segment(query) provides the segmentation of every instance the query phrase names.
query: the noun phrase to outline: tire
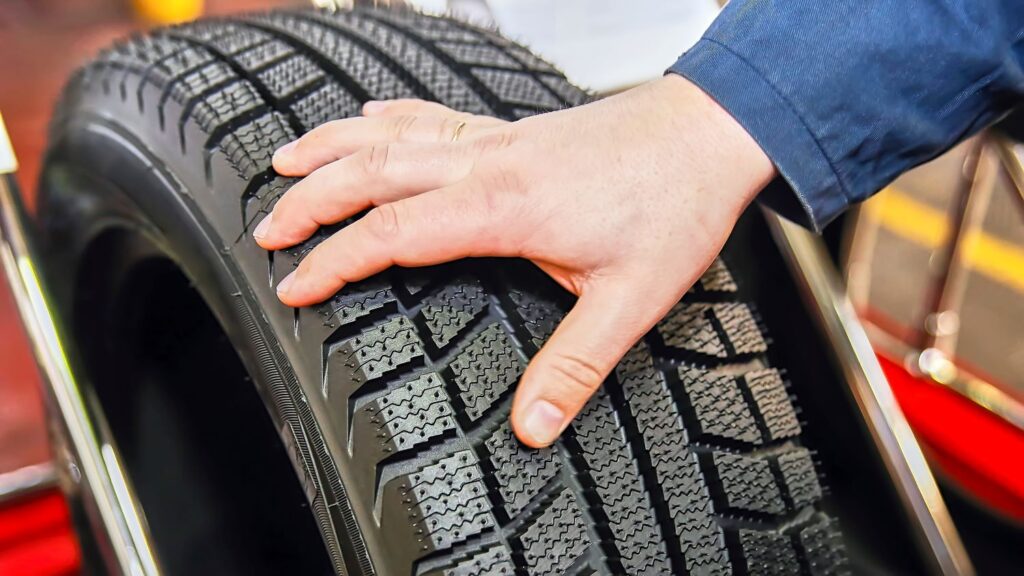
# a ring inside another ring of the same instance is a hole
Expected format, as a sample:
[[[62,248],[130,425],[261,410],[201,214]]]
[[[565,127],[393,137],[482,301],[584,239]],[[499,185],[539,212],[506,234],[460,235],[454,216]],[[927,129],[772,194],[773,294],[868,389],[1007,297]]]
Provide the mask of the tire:
[[[361,101],[418,96],[462,110],[512,119],[585,102],[588,97],[548,64],[489,30],[407,11],[363,8],[333,14],[311,11],[282,12],[200,22],[159,30],[118,43],[73,77],[55,115],[38,208],[58,302],[67,309],[85,365],[99,362],[90,332],[105,321],[95,311],[127,306],[134,289],[114,286],[125,270],[160,255],[182,270],[210,307],[264,399],[296,471],[337,574],[835,574],[845,571],[846,559],[837,523],[824,511],[826,499],[811,451],[801,441],[802,425],[781,371],[769,364],[770,340],[742,289],[744,273],[719,259],[667,317],[630,352],[554,448],[533,451],[517,444],[507,422],[513,390],[526,364],[572,304],[572,299],[535,267],[523,261],[481,259],[422,269],[395,269],[345,288],[323,304],[294,311],[278,303],[272,287],[336,227],[326,227],[297,248],[266,254],[251,241],[251,229],[295,180],[274,175],[269,160],[274,149],[324,121],[358,114]],[[160,332],[166,320],[145,322],[143,333]],[[119,235],[146,238],[138,243],[108,240]]]

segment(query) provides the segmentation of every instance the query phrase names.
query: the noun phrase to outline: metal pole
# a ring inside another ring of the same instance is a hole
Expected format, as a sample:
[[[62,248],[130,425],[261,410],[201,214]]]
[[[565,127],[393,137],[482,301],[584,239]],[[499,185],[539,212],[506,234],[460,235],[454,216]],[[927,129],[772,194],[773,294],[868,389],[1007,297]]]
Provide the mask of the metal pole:
[[[81,495],[87,512],[104,535],[105,542],[98,542],[105,551],[109,573],[151,576],[159,574],[153,550],[149,543],[145,521],[133,499],[114,447],[102,441],[67,357],[60,330],[41,282],[29,233],[28,220],[17,191],[13,176],[17,163],[0,115],[0,261],[30,342],[46,389],[49,408],[59,413],[62,438],[69,454],[65,473],[72,487]]]
[[[895,398],[864,330],[820,239],[807,230],[766,211],[769,226],[797,282],[811,306],[809,310],[838,359],[848,387],[857,404],[911,522],[914,526],[924,555],[932,559],[935,572],[945,575],[973,575],[974,570],[926,460]]]

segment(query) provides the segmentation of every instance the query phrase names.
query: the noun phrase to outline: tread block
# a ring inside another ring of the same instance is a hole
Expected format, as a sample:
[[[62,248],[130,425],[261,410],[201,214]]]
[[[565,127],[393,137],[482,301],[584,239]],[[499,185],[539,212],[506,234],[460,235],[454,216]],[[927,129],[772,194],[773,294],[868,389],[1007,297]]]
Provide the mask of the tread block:
[[[679,368],[678,375],[696,416],[699,435],[709,435],[754,444],[761,444],[762,438],[753,414],[744,399],[736,378],[732,375],[708,372],[695,368],[683,366]]]
[[[737,291],[738,287],[728,269],[720,258],[716,258],[709,267],[708,269],[700,279],[699,284],[702,289],[709,292],[724,292],[733,293]]]
[[[676,348],[721,358],[728,358],[728,351],[708,314],[711,304],[680,302],[673,307],[666,316],[657,325],[657,330],[661,335],[666,345]]]
[[[446,41],[460,43],[478,43],[484,40],[483,35],[476,29],[470,30],[468,26],[457,21],[447,20],[413,12],[401,13],[394,13],[384,10],[376,11],[375,16],[398,25],[413,25],[420,37],[439,42]]]
[[[731,509],[769,514],[780,514],[785,512],[782,495],[771,469],[769,461],[760,458],[716,451],[711,456],[724,494],[726,507]]]
[[[116,43],[102,53],[101,58],[105,63],[118,63],[133,67],[162,61],[176,54],[182,53],[190,48],[191,44],[186,41],[157,33],[153,35],[140,35]]]
[[[328,300],[316,307],[323,319],[324,325],[330,328],[347,325],[376,311],[393,306],[397,301],[390,287],[387,282],[378,277],[374,277],[370,279],[347,285]]]
[[[663,373],[654,368],[648,347],[641,341],[630,350],[616,369],[616,373],[631,411],[643,438],[645,448],[654,467],[688,569],[692,571],[699,567],[706,574],[728,574],[730,569],[722,533],[713,519],[708,495],[709,491],[696,456],[688,447],[689,439]]]
[[[511,55],[524,64],[528,69],[538,72],[545,72],[553,74],[562,74],[554,66],[534,54],[528,49],[515,43],[498,36],[490,38],[496,43],[502,45]]]
[[[414,90],[389,67],[380,65],[379,60],[365,49],[346,37],[335,32],[330,18],[322,14],[310,13],[299,16],[292,14],[273,13],[254,15],[251,20],[273,28],[283,34],[307,44],[322,55],[338,69],[345,72],[350,79],[358,79],[358,84],[373,99],[414,98],[418,96]]]
[[[509,291],[509,296],[516,308],[518,315],[522,318],[524,327],[534,345],[538,350],[551,335],[565,314],[557,305],[546,299],[539,298],[533,295],[513,289]]]
[[[360,417],[355,424],[366,423],[372,427],[380,452],[387,454],[410,449],[455,428],[453,410],[442,380],[438,374],[432,372],[423,375],[372,401],[360,411]]]
[[[455,60],[463,64],[468,64],[484,66],[500,66],[512,68],[521,68],[520,63],[501,50],[488,44],[477,42],[466,42],[438,41],[435,45]]]
[[[838,576],[850,574],[847,553],[838,528],[838,524],[833,518],[821,517],[815,523],[802,527],[797,536],[798,545],[802,551],[812,576]]]
[[[459,395],[466,408],[466,413],[472,421],[478,419],[493,405],[495,401],[517,382],[525,369],[525,365],[508,335],[499,322],[494,322],[477,335],[450,364],[450,369],[454,377],[454,381],[460,391]]]
[[[623,428],[607,394],[602,387],[588,402],[580,416],[573,422],[573,428],[595,486],[595,490],[605,509],[611,530],[625,570],[630,574],[671,574],[660,532],[654,517],[650,499],[643,485],[635,459]]]
[[[242,107],[239,111],[243,111],[259,107],[258,94],[246,84],[241,83],[238,77],[227,64],[219,61],[212,61],[212,55],[210,62],[187,73],[171,85],[168,98],[183,105],[207,91],[215,87],[231,81],[239,81],[239,87],[233,90],[242,92],[229,97],[237,98]],[[202,106],[211,108],[212,112],[206,113],[224,117],[219,122],[215,120],[209,124],[200,124],[201,129],[209,133],[216,125],[233,116],[232,108],[223,106],[215,107],[205,102],[199,102],[196,107]]]
[[[502,99],[515,104],[539,105],[552,109],[561,108],[561,103],[532,76],[525,72],[520,72],[490,68],[476,67],[471,72],[489,89],[496,94],[501,94]]]
[[[798,508],[811,504],[821,499],[823,495],[810,451],[802,447],[796,447],[779,456],[777,462],[787,490],[794,506]]]
[[[497,545],[488,548],[468,558],[463,559],[450,566],[428,572],[425,576],[475,576],[486,575],[513,576],[515,569],[510,553],[504,545]]]
[[[255,72],[296,53],[289,45],[279,39],[274,39],[256,45],[234,56],[240,67],[249,72]]]
[[[323,71],[309,59],[303,56],[292,56],[286,60],[282,61],[259,73],[259,79],[274,97],[281,100],[311,85],[324,79]]]
[[[229,163],[238,173],[243,180],[248,181],[271,168],[273,151],[296,137],[285,120],[278,112],[269,112],[245,124],[224,137],[219,145]]]
[[[397,316],[330,347],[328,358],[328,373],[337,366],[353,384],[352,389],[383,376],[398,369],[423,355],[422,345],[411,322],[405,316]]]
[[[541,113],[534,109],[524,108],[516,107],[518,108],[513,108],[512,113],[515,119],[521,119],[530,117]]]
[[[419,45],[412,37],[412,32],[405,28],[399,31],[377,21],[372,16],[379,16],[382,11],[366,11],[371,17],[354,17],[349,13],[339,12],[334,15],[335,24],[344,28],[348,33],[356,35],[374,44],[389,58],[399,63],[423,86],[435,95],[444,94],[448,107],[475,114],[494,114],[494,111],[484,101],[467,83],[427,49]]]
[[[214,57],[206,50],[189,45],[186,47],[161,57],[153,62],[151,67],[146,71],[145,81],[153,84],[162,87],[177,77],[214,61]]]
[[[469,450],[461,450],[413,473],[393,479],[386,485],[392,496],[385,499],[382,527],[387,533],[398,535],[401,525],[406,525],[405,534],[413,539],[422,555],[448,548],[494,526],[491,510],[481,472],[474,454]]]
[[[571,107],[584,104],[591,100],[590,94],[576,87],[560,76],[550,75],[545,75],[540,77],[541,82],[551,90],[562,100],[561,105]]]
[[[563,489],[553,501],[519,537],[530,575],[550,574],[565,574],[575,561],[589,549],[589,539],[581,511],[573,493],[567,489]]]
[[[353,95],[336,82],[328,81],[322,86],[295,101],[291,106],[293,113],[298,119],[301,125],[308,131],[328,121],[359,115],[361,108],[361,104]]]
[[[785,438],[798,436],[802,431],[792,403],[779,372],[774,369],[764,369],[746,373],[744,377],[758,411],[763,419],[768,431],[770,440],[777,440]]]
[[[775,532],[740,529],[738,533],[738,539],[747,563],[748,572],[752,576],[798,576],[800,572],[800,567],[794,547],[791,541],[787,536]]]
[[[675,305],[657,327],[666,345],[724,359],[736,354],[758,353],[767,351],[767,345],[748,305],[744,303],[693,303],[684,301]]]
[[[219,21],[198,21],[173,27],[173,31],[185,37],[204,43],[222,54],[235,56],[269,40],[269,36],[261,31],[238,24]]]
[[[746,303],[722,303],[712,305],[711,309],[715,319],[721,330],[725,335],[730,346],[735,354],[741,354],[762,353],[767,351],[767,345],[750,308]]]
[[[410,296],[414,296],[420,298],[423,296],[423,292],[431,283],[431,276],[420,268],[402,269],[399,274],[401,285]]]
[[[247,231],[264,217],[268,215],[277,201],[298,179],[276,176],[269,182],[261,186],[248,196],[243,198],[243,223]]]
[[[559,473],[560,465],[555,448],[531,449],[522,446],[515,437],[508,423],[504,421],[485,443],[500,493],[505,504],[504,508],[510,518],[522,511],[542,490],[547,483]]]
[[[427,298],[420,312],[431,335],[431,339],[438,349],[442,349],[446,346],[476,318],[489,307],[489,298],[479,281],[474,279],[461,278],[443,287],[441,291]]]

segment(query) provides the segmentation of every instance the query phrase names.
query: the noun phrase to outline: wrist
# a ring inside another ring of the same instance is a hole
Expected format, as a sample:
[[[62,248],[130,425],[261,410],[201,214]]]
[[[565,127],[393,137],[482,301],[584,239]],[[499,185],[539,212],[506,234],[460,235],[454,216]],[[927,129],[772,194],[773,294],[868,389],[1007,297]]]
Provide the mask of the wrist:
[[[769,183],[778,175],[777,169],[762,148],[738,121],[709,95],[684,77],[670,73],[650,84],[659,99],[664,101],[670,108],[669,113],[677,140],[686,144],[685,156],[697,163],[700,173],[711,178],[706,184],[722,190],[734,191],[744,207]]]

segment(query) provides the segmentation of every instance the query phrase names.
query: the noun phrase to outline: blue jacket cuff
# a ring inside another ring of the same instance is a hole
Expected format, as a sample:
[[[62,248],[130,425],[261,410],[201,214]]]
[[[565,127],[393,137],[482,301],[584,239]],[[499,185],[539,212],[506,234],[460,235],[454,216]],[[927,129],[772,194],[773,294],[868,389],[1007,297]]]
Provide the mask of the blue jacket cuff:
[[[759,201],[777,211],[785,217],[820,232],[823,227],[846,209],[850,202],[834,167],[805,121],[793,106],[755,67],[723,45],[708,38],[703,38],[681,57],[668,71],[683,76],[698,86],[713,98],[738,121],[760,146],[776,167],[784,182],[773,183],[759,197]]]

